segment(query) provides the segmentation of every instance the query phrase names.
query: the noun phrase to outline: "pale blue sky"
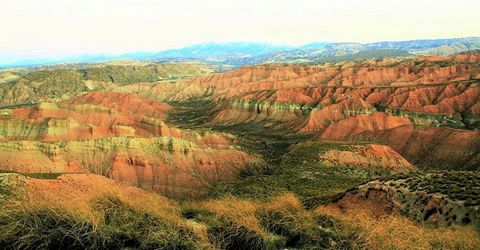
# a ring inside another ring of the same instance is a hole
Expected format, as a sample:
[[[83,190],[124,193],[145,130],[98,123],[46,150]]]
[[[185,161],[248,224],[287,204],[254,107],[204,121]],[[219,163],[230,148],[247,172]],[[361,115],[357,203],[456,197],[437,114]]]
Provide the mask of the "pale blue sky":
[[[0,0],[0,54],[19,55],[58,55],[88,53],[117,53],[129,51],[149,51],[180,47],[195,43],[209,41],[259,41],[297,45],[317,41],[344,41],[367,42],[373,41],[476,36],[480,36],[480,0],[474,0],[334,0],[183,0],[4,0]]]

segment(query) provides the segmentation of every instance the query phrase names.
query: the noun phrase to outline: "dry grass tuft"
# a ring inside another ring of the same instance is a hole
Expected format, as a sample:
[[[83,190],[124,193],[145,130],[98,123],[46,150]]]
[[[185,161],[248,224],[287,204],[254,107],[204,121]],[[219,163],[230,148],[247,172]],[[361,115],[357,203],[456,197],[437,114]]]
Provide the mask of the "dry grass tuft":
[[[393,214],[381,217],[375,217],[364,210],[360,210],[344,213],[336,208],[330,207],[319,207],[313,212],[319,216],[330,216],[341,223],[341,229],[339,233],[346,235],[351,239],[353,248],[382,249],[478,249],[480,245],[480,234],[472,227],[462,226],[442,227],[434,228],[419,224],[399,215]]]
[[[212,242],[214,242],[215,246],[222,249],[274,249],[281,248],[328,247],[335,236],[319,228],[316,218],[312,213],[305,209],[298,197],[291,193],[285,193],[268,201],[263,202],[241,199],[233,197],[227,197],[222,199],[206,201],[199,204],[195,203],[191,203],[183,204],[183,212],[186,217],[205,224],[208,227],[207,232]]]
[[[307,244],[317,244],[321,242],[321,232],[318,228],[317,223],[311,213],[306,211],[298,197],[291,193],[286,193],[264,204],[258,209],[257,214],[261,222],[262,226],[270,232],[280,235],[286,238],[286,246],[293,247],[298,247]]]
[[[283,243],[281,238],[275,235],[270,233],[263,228],[259,219],[257,218],[256,213],[260,205],[251,201],[239,199],[234,197],[228,197],[221,200],[212,200],[201,203],[199,209],[196,213],[195,219],[207,225],[210,240],[219,248],[224,249],[258,249],[275,248]]]
[[[0,248],[5,249],[113,249],[126,248],[149,249],[155,248],[172,249],[212,249],[206,234],[185,220],[178,205],[159,195],[146,192],[137,188],[120,185],[103,177],[85,175],[83,176],[72,176],[57,180],[41,181],[30,181],[28,194],[21,204],[17,203],[7,204],[0,209]]]

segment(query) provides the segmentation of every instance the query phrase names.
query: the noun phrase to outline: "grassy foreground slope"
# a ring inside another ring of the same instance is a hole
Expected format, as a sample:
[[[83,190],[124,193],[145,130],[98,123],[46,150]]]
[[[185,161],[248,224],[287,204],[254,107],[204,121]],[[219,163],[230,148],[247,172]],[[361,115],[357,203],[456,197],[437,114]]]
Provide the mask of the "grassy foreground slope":
[[[35,179],[12,173],[2,173],[0,177],[0,249],[50,249],[54,248],[83,249],[106,249],[119,248],[142,249],[264,249],[291,248],[338,249],[380,249],[386,247],[395,246],[399,249],[421,248],[426,249],[474,249],[480,244],[477,232],[473,228],[457,226],[448,229],[442,228],[427,228],[394,214],[380,219],[358,211],[354,214],[346,214],[332,208],[320,207],[314,210],[306,210],[298,198],[293,193],[284,193],[262,201],[232,197],[194,202],[178,203],[134,187],[125,186],[101,176],[76,174],[65,174],[56,179]]]

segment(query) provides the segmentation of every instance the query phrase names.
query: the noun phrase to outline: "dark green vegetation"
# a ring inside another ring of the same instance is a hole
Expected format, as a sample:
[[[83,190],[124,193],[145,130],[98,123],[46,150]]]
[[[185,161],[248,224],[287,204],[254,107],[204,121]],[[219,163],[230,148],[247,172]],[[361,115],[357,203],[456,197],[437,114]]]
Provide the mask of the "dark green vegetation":
[[[57,69],[33,71],[26,74],[23,79],[33,82],[41,82],[48,81],[53,83],[51,84],[61,84],[59,83],[72,84],[83,80],[87,80],[125,84],[139,82],[153,82],[163,80],[173,80],[185,77],[190,77],[196,75],[200,75],[208,72],[208,67],[196,69],[195,64],[141,64],[137,65],[100,65],[97,67],[89,67],[82,69]]]
[[[0,204],[1,206],[2,200],[16,195],[21,193],[21,188],[25,187],[26,183],[22,177],[26,177],[40,179],[56,179],[62,174],[54,173],[19,173],[12,171],[0,170]]]
[[[245,151],[262,155],[265,160],[263,164],[256,164],[242,172],[238,180],[230,183],[219,183],[212,189],[211,196],[218,198],[233,196],[249,199],[265,201],[286,192],[291,192],[298,196],[305,207],[310,208],[336,200],[347,191],[374,180],[389,181],[387,180],[403,179],[412,180],[411,191],[424,191],[429,194],[435,192],[451,196],[472,205],[478,203],[478,184],[474,181],[479,179],[474,172],[439,172],[440,175],[422,171],[397,171],[384,169],[349,167],[330,167],[320,161],[319,155],[328,150],[350,151],[352,146],[362,144],[362,142],[342,142],[300,143],[307,139],[297,135],[285,133],[285,131],[266,128],[264,123],[256,123],[227,125],[209,124],[210,114],[214,106],[211,102],[204,100],[192,100],[188,102],[174,103],[177,112],[172,112],[169,121],[177,126],[201,129],[210,129],[232,133],[237,136],[237,142]],[[411,119],[425,118],[419,116]]]
[[[432,172],[418,173],[414,173],[407,176],[406,178],[402,178],[400,182],[393,182],[392,184],[400,188],[405,188],[412,192],[424,192],[428,194],[442,194],[448,196],[450,199],[464,202],[465,206],[480,206],[480,174],[476,171],[430,171]]]
[[[337,143],[309,143],[299,145],[282,157],[279,165],[272,167],[266,167],[267,171],[250,171],[256,174],[252,174],[248,173],[241,179],[233,183],[226,183],[218,184],[213,191],[213,196],[233,195],[233,194],[246,198],[263,199],[277,195],[283,192],[292,192],[299,196],[307,208],[312,208],[318,205],[327,203],[334,200],[340,195],[347,191],[372,180],[390,178],[396,175],[404,174],[388,170],[368,168],[348,167],[332,167],[326,166],[318,160],[318,155],[329,149],[348,150],[349,145],[344,145]]]
[[[214,71],[210,66],[191,63],[178,64],[180,63],[164,63],[162,64],[153,64],[131,65],[133,66],[108,65],[104,67],[91,67],[84,69],[78,71],[83,74],[83,75],[86,80],[90,80],[108,82],[125,84],[139,82],[152,82],[166,80],[176,80],[205,74]]]
[[[20,173],[13,171],[4,170],[0,170],[0,174],[5,173],[14,173],[26,176],[27,177],[38,179],[56,179],[63,174],[61,173]]]
[[[0,172],[0,208],[5,208],[3,203],[6,202],[8,203],[11,198],[13,200],[19,197],[23,196],[24,189],[27,185],[24,176],[14,173],[10,173]],[[0,213],[4,210],[0,209]]]
[[[215,105],[213,101],[210,100],[198,99],[179,102],[170,102],[168,103],[176,109],[169,113],[167,118],[167,122],[173,124],[179,128],[190,128],[195,129],[204,128],[208,128],[208,124],[207,124],[210,120],[210,115]]]

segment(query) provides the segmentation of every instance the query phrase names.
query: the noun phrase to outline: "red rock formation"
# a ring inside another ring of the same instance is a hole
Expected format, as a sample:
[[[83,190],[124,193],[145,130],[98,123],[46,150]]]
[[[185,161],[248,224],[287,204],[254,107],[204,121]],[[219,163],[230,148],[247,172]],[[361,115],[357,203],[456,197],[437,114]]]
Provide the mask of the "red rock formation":
[[[330,149],[324,152],[319,156],[322,163],[327,165],[345,167],[349,167],[356,166],[366,168],[387,168],[402,171],[408,169],[416,169],[412,165],[399,154],[388,146],[373,144],[353,144],[345,143],[344,145],[348,146],[348,150],[336,149]]]
[[[188,138],[195,136],[193,132],[170,127],[163,122],[167,113],[171,108],[168,104],[154,101],[145,98],[127,94],[110,92],[108,93],[92,92],[57,103],[41,103],[31,108],[17,108],[0,117],[0,128],[5,132],[0,137],[4,141],[25,139],[47,141],[74,140],[82,140],[124,136],[147,137],[170,136],[178,138]]]
[[[388,145],[398,152],[408,160],[415,165],[424,167],[462,169],[478,169],[480,161],[480,131],[474,131],[458,130],[442,127],[413,126],[409,120],[401,117],[388,116],[382,113],[377,113],[369,116],[363,116],[351,117],[330,126],[318,136],[318,140],[347,140],[376,142]]]
[[[47,142],[22,141],[8,142],[0,142],[0,169],[31,173],[93,173],[107,176],[115,180],[153,190],[169,196],[184,197],[197,197],[204,194],[217,182],[231,180],[237,176],[239,172],[257,160],[255,157],[227,146],[228,141],[222,141],[222,136],[208,135],[205,139],[200,141],[198,147],[195,143],[169,137],[149,138],[106,138],[94,140],[77,141]],[[215,148],[208,147],[215,142]]]
[[[291,65],[287,66],[269,65],[246,67],[224,73],[215,74],[203,77],[194,78],[186,82],[190,85],[195,85],[205,88],[212,87],[222,90],[228,96],[238,93],[272,89],[289,89],[297,87],[318,86],[353,86],[357,87],[376,86],[410,85],[440,83],[468,80],[475,77],[479,70],[480,54],[460,55],[448,57],[443,60],[425,58],[409,59],[400,62],[396,61],[391,62],[387,59],[379,62],[373,61],[367,61],[356,63],[339,63],[334,65],[314,66],[303,66]]]
[[[305,123],[301,125],[300,131],[305,132],[309,132],[321,130],[325,128],[329,124],[345,119],[346,117],[353,116],[361,114],[366,114],[371,113],[375,110],[373,106],[359,98],[351,98],[353,99],[348,99],[321,109],[315,109],[311,111],[307,118]]]
[[[219,181],[232,179],[244,168],[257,159],[230,146],[235,137],[225,133],[199,132],[179,129],[165,124],[163,120],[170,109],[168,104],[125,93],[107,93],[91,92],[57,103],[41,103],[29,108],[18,108],[11,110],[4,110],[0,118],[0,136],[3,142],[0,142],[0,169],[12,170],[21,172],[90,173],[105,175],[119,181],[157,191],[166,195],[186,197],[196,197],[205,193],[214,184]]]
[[[425,166],[439,159],[445,159],[445,165],[455,168],[458,159],[466,157],[459,168],[470,168],[480,161],[472,159],[471,155],[479,150],[475,147],[478,136],[476,132],[465,130],[453,130],[445,127],[462,128],[470,128],[478,126],[480,111],[480,87],[478,83],[480,72],[480,54],[461,54],[448,57],[421,57],[413,59],[386,59],[382,61],[345,62],[315,66],[290,65],[286,66],[273,65],[245,67],[231,71],[192,79],[182,83],[181,95],[186,95],[189,89],[201,88],[209,89],[209,97],[218,103],[212,115],[212,122],[226,124],[261,122],[267,127],[283,128],[288,132],[315,133],[319,139],[337,139],[372,140],[387,144],[415,163]],[[421,158],[422,150],[430,140],[430,134],[440,135],[439,141],[431,142],[441,156]],[[452,147],[445,146],[455,144],[456,137],[440,136],[449,131],[455,131],[459,139],[465,137],[466,143]],[[386,131],[403,131],[404,135],[399,135],[393,139]],[[418,138],[409,138],[403,147],[398,146],[398,141],[406,140],[412,134]],[[373,136],[383,134],[378,138]]]
[[[339,140],[356,136],[357,135],[369,131],[375,132],[398,127],[401,126],[407,126],[414,127],[408,118],[400,117],[390,115],[383,113],[377,112],[371,115],[361,115],[344,119],[335,124],[329,126],[320,134],[319,139],[332,139]]]
[[[449,119],[459,127],[466,124],[468,119],[476,120],[480,114],[480,88],[478,84],[480,73],[480,54],[448,57],[430,57],[417,59],[350,62],[312,66],[282,66],[276,65],[244,67],[232,71],[184,80],[173,84],[160,83],[156,84],[137,83],[118,87],[112,92],[91,92],[56,103],[41,103],[33,107],[2,110],[0,114],[0,137],[1,141],[0,168],[29,172],[91,172],[110,176],[117,180],[153,189],[169,195],[195,196],[203,192],[216,181],[231,179],[255,158],[229,146],[234,138],[223,134],[199,133],[170,126],[163,121],[172,108],[161,100],[184,100],[197,97],[208,98],[216,103],[211,122],[225,124],[265,122],[264,127],[280,127],[289,133],[308,133],[318,140],[345,140],[378,142],[389,146],[415,165],[473,169],[480,163],[480,136],[478,131],[460,130],[437,126],[451,126]],[[374,150],[373,155],[382,154]]]
[[[131,115],[140,115],[154,117],[162,119],[171,108],[168,104],[154,101],[144,98],[128,94],[111,92],[92,92],[68,99],[62,102],[62,104],[69,105],[76,105],[87,104],[100,105],[119,113],[127,113]]]

